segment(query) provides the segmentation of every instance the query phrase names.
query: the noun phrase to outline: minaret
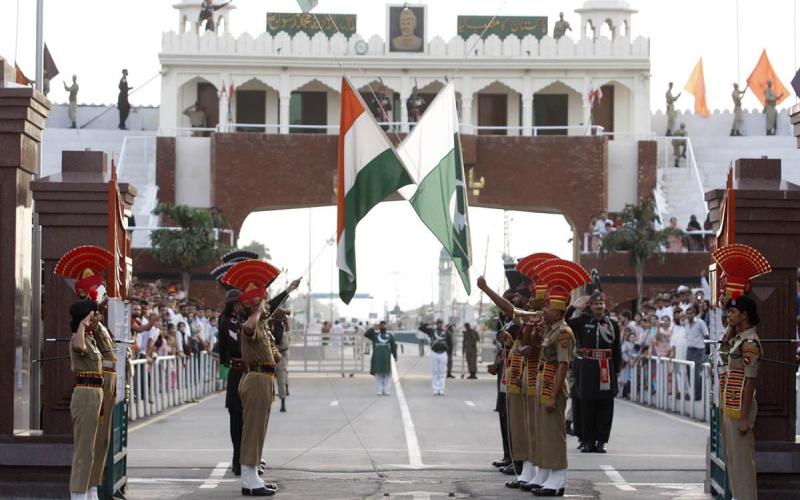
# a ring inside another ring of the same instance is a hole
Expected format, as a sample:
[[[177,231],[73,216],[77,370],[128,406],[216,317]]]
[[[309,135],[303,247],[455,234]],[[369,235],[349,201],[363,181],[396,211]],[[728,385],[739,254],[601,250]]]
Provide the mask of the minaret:
[[[446,324],[449,320],[451,315],[452,301],[452,282],[453,266],[450,254],[442,247],[439,260],[439,297],[436,314],[437,318],[442,319]]]
[[[618,36],[624,36],[631,40],[631,16],[638,11],[632,8],[627,0],[586,0],[581,8],[575,10],[581,17],[580,33],[582,38],[586,38],[587,34],[587,25],[589,25],[589,30],[592,38],[597,38],[600,33],[601,25],[606,24],[610,30],[612,39]]]
[[[179,11],[179,17],[178,34],[192,32],[199,34],[200,28],[198,23],[202,0],[180,0],[180,2],[173,4],[173,8]],[[230,33],[230,21],[229,17],[230,11],[237,7],[230,3],[214,13],[214,18],[217,28],[215,31],[218,35],[221,27],[222,32],[226,33]],[[218,5],[224,3],[219,0],[213,2]]]

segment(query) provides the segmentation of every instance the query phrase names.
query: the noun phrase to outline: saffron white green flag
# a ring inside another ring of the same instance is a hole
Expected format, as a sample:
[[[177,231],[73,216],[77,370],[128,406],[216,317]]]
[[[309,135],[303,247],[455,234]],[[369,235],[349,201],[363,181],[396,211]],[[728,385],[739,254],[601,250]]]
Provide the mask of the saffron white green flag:
[[[340,125],[338,151],[337,204],[337,266],[339,270],[339,293],[342,301],[348,304],[356,292],[356,225],[375,206],[400,188],[413,182],[412,178],[398,157],[392,145],[349,80],[343,76],[342,83]]]
[[[412,176],[414,183],[399,190],[400,194],[409,201],[423,222],[437,238],[451,257],[468,294],[470,290],[469,268],[471,264],[471,243],[468,219],[468,206],[454,88],[451,81],[437,95],[413,130],[397,148],[397,153]]]

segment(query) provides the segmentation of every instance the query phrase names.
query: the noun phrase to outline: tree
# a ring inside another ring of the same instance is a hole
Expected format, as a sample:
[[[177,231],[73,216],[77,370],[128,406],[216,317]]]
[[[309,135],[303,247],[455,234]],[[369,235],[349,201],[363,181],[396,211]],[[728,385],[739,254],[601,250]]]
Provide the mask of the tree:
[[[682,231],[669,228],[659,230],[655,229],[656,223],[660,223],[660,219],[656,211],[656,206],[653,198],[647,198],[642,200],[636,205],[627,204],[620,215],[622,226],[604,236],[602,241],[601,254],[605,254],[613,252],[628,252],[636,275],[637,297],[637,311],[641,306],[643,295],[644,264],[655,255],[663,260],[663,249],[667,244],[668,237],[672,235],[684,236]]]
[[[241,250],[251,251],[259,255],[260,258],[267,260],[271,260],[271,256],[269,248],[265,247],[262,243],[256,241],[252,241],[246,245],[240,247]]]
[[[157,260],[181,271],[184,291],[188,298],[191,272],[207,265],[220,257],[227,249],[225,245],[220,242],[218,230],[226,226],[225,222],[220,213],[212,209],[198,208],[181,205],[166,204],[162,203],[153,210],[153,214],[168,217],[179,229],[164,229],[154,230],[151,234],[151,242],[153,246],[153,253]]]

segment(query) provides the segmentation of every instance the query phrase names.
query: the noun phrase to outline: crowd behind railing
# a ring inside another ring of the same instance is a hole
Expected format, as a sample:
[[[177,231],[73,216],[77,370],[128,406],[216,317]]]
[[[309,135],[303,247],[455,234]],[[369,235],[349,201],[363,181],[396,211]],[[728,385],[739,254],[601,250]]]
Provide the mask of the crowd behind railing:
[[[677,218],[673,216],[669,218],[668,227],[674,230],[675,234],[670,234],[667,239],[667,244],[662,250],[667,253],[702,252],[709,252],[714,250],[716,243],[716,239],[712,224],[708,215],[702,226],[695,215],[691,215],[687,226],[684,230],[679,227]],[[584,234],[582,253],[595,253],[600,252],[605,236],[621,228],[623,223],[621,217],[610,215],[606,212],[601,212],[598,216],[592,217],[588,229]]]

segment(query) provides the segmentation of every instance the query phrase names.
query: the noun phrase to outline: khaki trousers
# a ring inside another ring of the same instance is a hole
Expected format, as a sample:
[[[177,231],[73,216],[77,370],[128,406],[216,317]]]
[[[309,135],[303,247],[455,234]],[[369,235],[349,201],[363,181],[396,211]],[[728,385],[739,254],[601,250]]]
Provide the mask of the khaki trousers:
[[[509,392],[507,396],[508,404],[508,424],[510,439],[511,453],[513,461],[526,461],[530,460],[529,451],[527,403],[527,397],[523,394],[513,394]]]
[[[260,463],[272,404],[274,396],[274,380],[272,375],[258,372],[249,372],[243,377],[238,389],[243,409],[243,425],[240,458],[240,465],[256,466]]]
[[[99,415],[103,397],[103,388],[99,388],[76,386],[73,391],[70,406],[70,412],[72,420],[74,441],[73,446],[73,456],[70,477],[70,492],[85,493],[90,487],[90,476],[92,469],[95,439],[97,431]]]
[[[116,373],[112,372],[103,371],[103,395],[102,410],[94,445],[94,456],[90,478],[90,486],[96,486],[103,483],[103,474],[107,457],[107,452],[110,439],[111,426],[113,419],[113,410],[116,398]]]
[[[725,455],[727,477],[734,497],[738,500],[757,500],[756,468],[754,458],[754,440],[753,427],[755,423],[757,412],[757,403],[753,400],[748,417],[750,428],[745,435],[740,434],[737,424],[737,420],[731,419],[722,414],[722,430]]]
[[[280,399],[285,399],[288,394],[288,351],[281,353],[282,356],[281,361],[276,364],[276,371],[277,391]]]
[[[528,456],[533,465],[537,465],[536,461],[536,405],[537,395],[528,395],[526,398],[527,429],[528,445],[529,447]]]
[[[556,401],[555,410],[551,413],[546,411],[545,405],[541,403],[538,394],[541,394],[542,387],[542,375],[540,372],[537,376],[537,394],[534,398],[535,431],[536,455],[533,461],[539,468],[555,470],[567,469],[566,431],[565,426],[566,395],[563,390],[559,391]]]

